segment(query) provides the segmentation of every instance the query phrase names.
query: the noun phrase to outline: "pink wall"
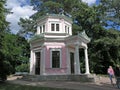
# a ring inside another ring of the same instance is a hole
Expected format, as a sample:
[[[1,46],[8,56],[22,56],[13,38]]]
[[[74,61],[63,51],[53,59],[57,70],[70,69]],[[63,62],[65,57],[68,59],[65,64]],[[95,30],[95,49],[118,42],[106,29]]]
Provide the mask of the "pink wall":
[[[50,68],[50,50],[48,46],[46,46],[45,51],[45,68]]]
[[[62,68],[67,68],[67,61],[66,54],[66,50],[65,46],[62,46]]]
[[[66,49],[64,43],[58,44],[57,45],[53,43],[53,45],[48,45],[50,46],[46,45],[45,50],[45,73],[48,74],[62,74],[66,73],[67,69],[66,71],[67,67],[66,59],[67,61],[66,56]],[[62,64],[61,62],[61,68],[51,68],[50,65],[51,64],[50,61],[50,49],[52,48],[60,48],[62,52],[60,53],[62,54],[61,57],[62,55],[61,59],[62,61],[61,60]]]

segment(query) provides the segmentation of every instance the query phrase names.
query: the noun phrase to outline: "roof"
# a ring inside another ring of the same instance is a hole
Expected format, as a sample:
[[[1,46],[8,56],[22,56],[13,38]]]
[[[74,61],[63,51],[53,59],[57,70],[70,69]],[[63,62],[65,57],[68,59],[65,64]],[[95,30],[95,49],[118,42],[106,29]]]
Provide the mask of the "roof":
[[[71,23],[73,23],[72,20],[73,19],[69,17],[64,15],[65,14],[47,14],[43,16],[42,15],[39,19],[38,17],[37,23],[38,22],[47,18],[61,18]]]
[[[85,31],[80,32],[82,33],[78,33],[78,36],[82,37],[90,42],[91,39],[89,38],[85,32]]]
[[[85,32],[86,31],[81,31],[83,32],[78,33],[78,35],[74,35],[67,37],[66,36],[66,40],[75,40],[75,38],[79,38],[77,39],[81,40],[86,43],[89,43],[91,40],[87,35]]]
[[[28,41],[31,42],[39,39],[43,39],[44,38],[44,34],[38,34],[40,35],[35,35]]]
[[[50,37],[48,38],[44,36],[45,35],[45,33],[43,33],[33,36],[29,41],[30,43],[37,40],[52,40],[53,42],[54,40],[58,40],[59,41],[59,40],[63,40],[63,39],[71,40],[77,37],[77,38],[82,38],[82,40],[85,42],[88,43],[92,40],[87,36],[87,34],[85,33],[85,31],[82,31],[82,32],[78,33],[78,35],[69,36],[70,37],[56,38],[56,39],[55,38],[51,38]],[[60,35],[64,35],[64,34],[60,34]],[[50,33],[48,33],[49,35]],[[47,34],[47,33],[46,33]]]

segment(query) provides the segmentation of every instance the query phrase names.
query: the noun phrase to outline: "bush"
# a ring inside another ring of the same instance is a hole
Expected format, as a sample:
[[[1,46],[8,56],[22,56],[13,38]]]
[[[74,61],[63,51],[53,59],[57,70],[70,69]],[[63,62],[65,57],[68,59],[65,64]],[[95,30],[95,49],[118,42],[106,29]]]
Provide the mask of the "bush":
[[[16,67],[16,72],[29,72],[29,64],[22,64]]]
[[[0,69],[0,80],[5,81],[7,79],[7,75],[10,75],[13,70],[13,68],[10,64],[10,63],[4,60],[1,60],[0,65],[1,66]]]

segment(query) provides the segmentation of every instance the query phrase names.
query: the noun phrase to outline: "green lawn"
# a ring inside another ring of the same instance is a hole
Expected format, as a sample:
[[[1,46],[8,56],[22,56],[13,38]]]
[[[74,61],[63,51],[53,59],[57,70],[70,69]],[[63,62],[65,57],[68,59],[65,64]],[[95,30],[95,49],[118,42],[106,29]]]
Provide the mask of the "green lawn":
[[[4,83],[0,83],[0,90],[67,90],[69,89],[65,89],[51,88],[45,87],[31,86],[24,85],[12,84]]]

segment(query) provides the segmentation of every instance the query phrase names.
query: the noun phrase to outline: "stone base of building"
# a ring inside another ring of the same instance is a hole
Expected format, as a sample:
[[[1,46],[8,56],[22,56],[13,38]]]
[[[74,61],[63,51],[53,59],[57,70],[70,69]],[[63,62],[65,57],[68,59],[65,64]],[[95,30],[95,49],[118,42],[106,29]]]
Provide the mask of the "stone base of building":
[[[96,75],[92,74],[86,75],[88,74],[82,74],[84,75],[81,74],[79,75],[23,75],[23,79],[22,77],[23,80],[32,81],[74,81],[87,82],[96,82],[97,80],[97,79]]]

